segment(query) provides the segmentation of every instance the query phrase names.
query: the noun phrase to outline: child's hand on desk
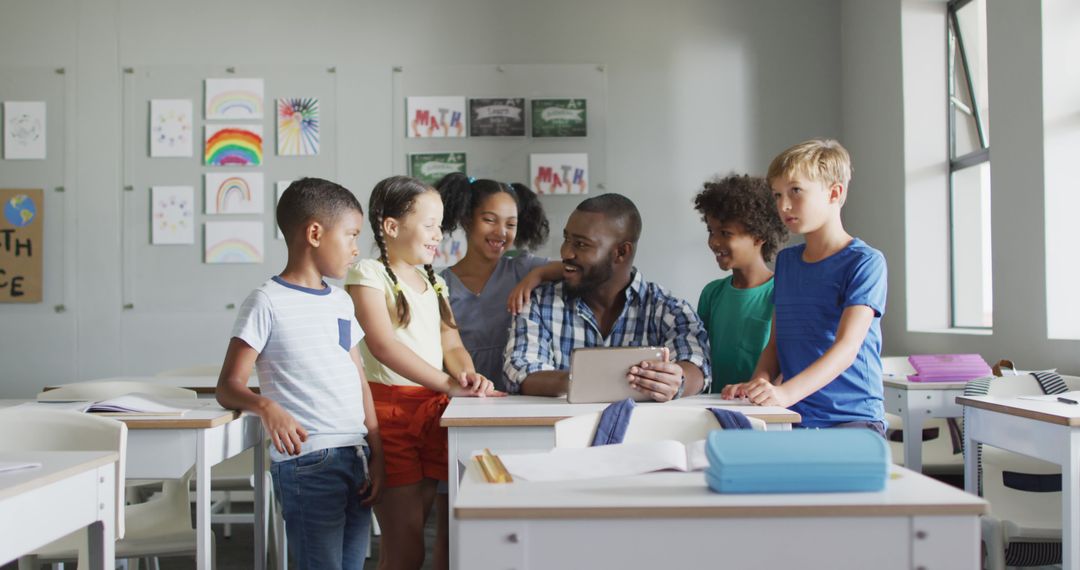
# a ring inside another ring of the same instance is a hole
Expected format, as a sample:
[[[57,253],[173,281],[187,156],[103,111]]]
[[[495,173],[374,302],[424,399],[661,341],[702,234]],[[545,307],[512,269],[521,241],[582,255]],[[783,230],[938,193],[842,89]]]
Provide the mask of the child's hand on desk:
[[[309,434],[295,419],[295,418],[274,401],[267,399],[268,404],[260,413],[264,428],[275,447],[281,453],[286,453],[290,455],[299,455],[301,450],[301,444],[307,440]]]
[[[794,403],[788,394],[783,384],[776,385],[764,378],[758,378],[741,385],[740,391],[751,403],[761,406],[776,406],[786,408]]]
[[[464,371],[458,374],[457,383],[451,382],[449,394],[452,397],[474,397],[505,396],[506,394],[494,389],[494,384],[484,376],[476,372]]]

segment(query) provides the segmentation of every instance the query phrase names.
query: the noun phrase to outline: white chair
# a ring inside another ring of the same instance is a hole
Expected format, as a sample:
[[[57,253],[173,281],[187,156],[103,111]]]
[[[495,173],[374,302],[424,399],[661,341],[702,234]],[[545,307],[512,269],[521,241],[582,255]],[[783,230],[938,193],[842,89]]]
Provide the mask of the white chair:
[[[985,445],[981,445],[981,478],[982,496],[990,502],[990,513],[982,518],[982,532],[987,551],[986,569],[991,570],[1003,570],[1007,565],[1037,565],[1060,564],[1061,524],[1061,491],[1020,490],[1016,488],[1018,480],[1025,480],[1033,489],[1039,485],[1054,485],[1060,490],[1060,467],[1055,464]],[[1022,375],[996,377],[990,381],[987,395],[1002,396],[1038,395],[1043,393],[1036,379],[1027,373]],[[1062,376],[1070,390],[1080,390],[1080,377]],[[1005,485],[1008,476],[1010,486]]]
[[[130,531],[116,546],[116,559],[148,558],[151,566],[156,567],[158,556],[195,556],[197,540],[191,517],[189,487],[193,470],[189,470],[182,479],[161,481],[161,493],[147,501],[127,507],[125,519]],[[100,400],[136,393],[166,398],[195,400],[198,394],[191,390],[145,382],[125,381],[91,381],[66,384],[38,394],[38,401],[63,400]],[[37,558],[48,561],[72,560],[72,544],[60,541],[40,551]],[[211,533],[211,563],[214,564],[215,538]]]
[[[941,418],[931,418],[923,423],[922,444],[923,472],[935,474],[963,474],[963,455],[958,446],[954,446],[948,421]],[[888,438],[893,461],[896,465],[905,465],[903,438],[903,421],[901,417],[890,413],[886,413],[889,430]],[[903,377],[916,373],[906,356],[889,356],[881,358],[883,375]],[[958,419],[959,425],[962,425],[962,420]]]
[[[116,510],[115,537],[119,540],[125,536],[124,482],[126,471],[126,457],[127,427],[121,421],[66,411],[31,409],[9,408],[0,411],[0,433],[9,434],[0,440],[0,451],[108,451],[117,452],[119,459],[116,464]],[[71,550],[70,559],[78,561],[84,567],[88,561],[86,530],[82,530],[44,547],[47,549],[58,543],[68,544]],[[19,565],[20,570],[37,569],[39,552],[20,558]],[[28,513],[27,516],[49,517],[49,513]]]
[[[624,439],[624,443],[672,440],[689,443],[706,438],[709,432],[722,428],[711,412],[704,408],[676,406],[637,406],[633,411]],[[581,448],[590,446],[602,413],[596,412],[564,419],[555,423],[555,447]],[[765,421],[755,418],[748,418],[754,430],[764,430],[766,426]]]

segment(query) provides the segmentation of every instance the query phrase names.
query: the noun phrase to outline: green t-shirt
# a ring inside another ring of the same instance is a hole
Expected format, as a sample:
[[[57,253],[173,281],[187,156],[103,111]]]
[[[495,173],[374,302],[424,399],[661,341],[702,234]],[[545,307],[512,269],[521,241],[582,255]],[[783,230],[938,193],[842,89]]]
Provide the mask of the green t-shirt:
[[[698,303],[697,310],[708,332],[711,349],[712,377],[711,392],[718,393],[725,385],[747,381],[755,369],[760,354],[768,342],[773,311],[773,278],[756,288],[742,289],[732,287],[730,276],[710,283],[703,289]]]

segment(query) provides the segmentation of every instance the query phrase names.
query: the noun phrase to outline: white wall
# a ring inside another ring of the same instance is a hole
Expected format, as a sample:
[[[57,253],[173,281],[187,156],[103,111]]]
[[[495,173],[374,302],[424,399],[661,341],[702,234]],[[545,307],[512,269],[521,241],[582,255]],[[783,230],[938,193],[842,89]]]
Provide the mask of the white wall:
[[[0,66],[62,66],[74,75],[73,111],[68,118],[68,199],[74,209],[72,270],[65,275],[76,291],[66,313],[17,311],[0,305],[0,397],[30,396],[44,384],[113,375],[151,373],[164,368],[221,360],[233,312],[161,314],[147,317],[120,308],[121,67],[172,64],[325,64],[338,66],[339,132],[337,154],[338,178],[365,202],[373,183],[391,173],[390,93],[377,91],[360,81],[360,66],[404,64],[539,63],[603,63],[608,70],[607,188],[634,198],[646,221],[638,262],[645,274],[695,302],[702,285],[719,274],[704,245],[705,232],[689,202],[704,178],[731,170],[761,172],[774,154],[802,138],[841,135],[841,13],[839,0],[674,0],[659,2],[608,0],[526,2],[521,0],[461,0],[439,2],[326,0],[302,5],[281,1],[56,0],[44,2],[0,1]],[[891,214],[877,206],[880,192],[892,206],[901,206],[902,172],[892,172],[889,184],[878,187],[875,169],[889,170],[896,143],[860,136],[869,150],[856,152],[857,180],[849,207],[867,214],[849,217],[853,226],[894,260],[904,251],[877,237],[902,239],[902,232],[874,233],[875,226],[891,227]],[[897,107],[896,79],[880,85],[865,81],[870,90]],[[885,58],[889,50],[870,35],[858,39],[868,55]],[[376,133],[356,128],[361,113],[378,118]],[[564,219],[553,219],[553,235],[559,235]],[[860,102],[868,114],[878,101]],[[851,50],[845,50],[845,68],[851,67]],[[266,266],[267,276],[281,269]]]
[[[942,12],[941,3],[931,0],[845,0],[842,7],[844,79],[843,138],[852,148],[855,167],[862,184],[874,183],[872,200],[851,203],[844,214],[854,232],[885,251],[890,271],[889,315],[883,320],[885,350],[888,354],[977,352],[990,361],[1008,357],[1024,368],[1057,368],[1070,374],[1080,370],[1080,342],[1047,339],[1047,264],[1075,264],[1073,251],[1047,259],[1044,232],[1044,153],[1049,133],[1044,132],[1043,91],[1059,88],[1043,75],[1044,33],[1059,47],[1071,45],[1062,38],[1075,37],[1075,17],[1056,19],[1042,15],[1042,3],[1065,12],[1069,0],[992,0],[988,3],[989,53],[990,142],[992,161],[992,219],[994,326],[991,336],[926,330],[916,322],[907,322],[913,297],[923,279],[940,281],[940,261],[949,243],[939,238],[926,240],[926,233],[941,236],[940,220],[931,207],[934,191],[946,192],[946,186],[933,180],[943,169],[919,146],[909,144],[920,136],[919,121],[945,120],[944,73],[940,106],[926,101],[923,109],[909,101],[895,101],[888,93],[918,91],[926,85],[908,85],[915,80],[901,73],[910,67],[941,67],[932,50],[915,57],[896,40],[918,34],[906,28],[935,10]],[[1074,74],[1072,66],[1055,67],[1053,73]],[[1055,55],[1060,62],[1075,60],[1077,53]],[[881,104],[868,105],[863,98],[886,97]],[[925,158],[925,170],[910,166]],[[1075,128],[1075,103],[1069,123]],[[907,212],[908,227],[900,212]],[[944,37],[944,23],[938,28]]]

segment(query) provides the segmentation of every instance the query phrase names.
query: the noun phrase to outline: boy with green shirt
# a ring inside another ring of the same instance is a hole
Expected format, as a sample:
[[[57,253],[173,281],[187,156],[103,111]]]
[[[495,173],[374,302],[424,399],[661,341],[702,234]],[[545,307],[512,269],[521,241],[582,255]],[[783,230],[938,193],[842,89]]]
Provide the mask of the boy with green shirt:
[[[694,198],[695,208],[702,216],[708,231],[708,244],[721,270],[733,272],[730,276],[710,283],[702,290],[697,309],[709,335],[711,350],[712,374],[711,392],[718,393],[727,385],[746,381],[753,373],[761,352],[768,342],[773,311],[773,273],[767,264],[786,240],[789,233],[777,213],[769,185],[763,178],[740,175],[732,175],[708,182]]]

